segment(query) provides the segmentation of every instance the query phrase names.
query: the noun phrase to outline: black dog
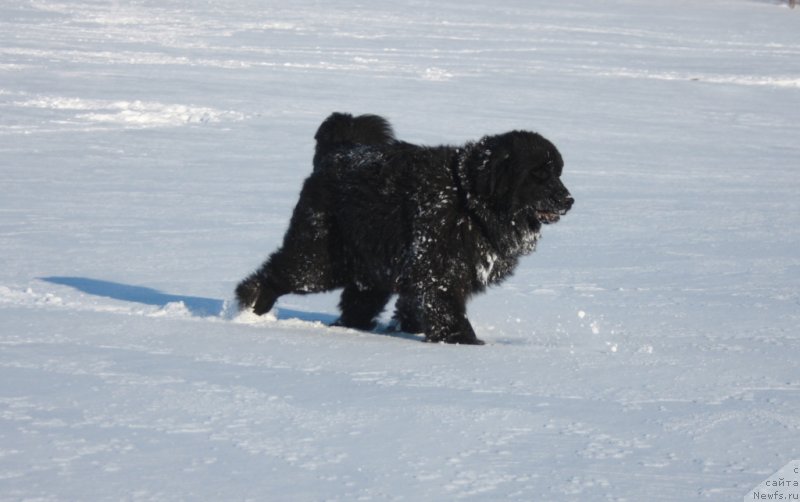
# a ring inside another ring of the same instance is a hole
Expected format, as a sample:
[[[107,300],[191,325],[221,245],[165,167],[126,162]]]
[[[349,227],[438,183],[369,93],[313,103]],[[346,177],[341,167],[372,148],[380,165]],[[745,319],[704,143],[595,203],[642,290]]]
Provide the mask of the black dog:
[[[405,332],[424,332],[427,341],[481,345],[466,316],[466,301],[473,295],[511,275],[520,257],[534,251],[542,225],[556,222],[573,206],[573,199],[560,180],[564,161],[555,146],[539,134],[519,130],[484,138],[461,147],[422,147],[396,140],[388,121],[373,115],[354,116],[336,113],[327,118],[317,131],[313,173],[306,179],[282,245],[258,270],[239,284],[236,291],[240,309],[252,308],[259,316],[269,311],[279,296],[290,293],[305,294],[342,288],[339,325],[369,330],[393,293],[398,295],[395,317]]]

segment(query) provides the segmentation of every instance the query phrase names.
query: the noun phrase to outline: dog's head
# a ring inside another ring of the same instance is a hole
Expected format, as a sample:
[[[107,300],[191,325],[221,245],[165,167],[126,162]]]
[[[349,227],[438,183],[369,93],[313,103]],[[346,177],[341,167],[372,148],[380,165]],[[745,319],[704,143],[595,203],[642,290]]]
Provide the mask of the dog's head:
[[[506,214],[514,222],[521,221],[537,232],[543,224],[555,223],[571,209],[574,200],[560,179],[564,163],[561,155],[554,145],[539,134],[525,131],[514,131],[504,134],[485,137],[475,145],[471,173],[474,193],[496,211]]]

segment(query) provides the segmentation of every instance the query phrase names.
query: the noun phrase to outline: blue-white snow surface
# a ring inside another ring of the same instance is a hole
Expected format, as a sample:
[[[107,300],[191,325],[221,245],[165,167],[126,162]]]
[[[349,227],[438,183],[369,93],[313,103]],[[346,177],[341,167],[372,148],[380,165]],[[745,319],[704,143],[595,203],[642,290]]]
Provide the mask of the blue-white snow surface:
[[[776,0],[615,0],[379,1],[3,0],[0,14],[0,500],[425,500],[624,501],[736,500],[800,453],[800,12]],[[571,214],[545,230],[537,253],[524,259],[513,278],[472,301],[468,312],[485,347],[424,344],[414,335],[391,336],[326,327],[336,316],[336,295],[284,297],[275,314],[262,321],[225,313],[234,285],[279,245],[303,179],[311,170],[314,131],[332,110],[386,115],[405,141],[456,144],[516,128],[537,130],[558,145],[566,160],[564,180],[578,201]]]

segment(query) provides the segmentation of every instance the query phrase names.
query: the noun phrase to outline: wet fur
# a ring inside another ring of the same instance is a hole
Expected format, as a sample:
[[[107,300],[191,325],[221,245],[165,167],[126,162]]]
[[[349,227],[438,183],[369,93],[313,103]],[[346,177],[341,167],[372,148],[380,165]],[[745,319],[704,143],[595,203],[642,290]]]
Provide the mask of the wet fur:
[[[570,209],[574,201],[560,180],[564,160],[554,145],[539,134],[519,130],[483,138],[460,147],[445,146],[427,147],[397,141],[387,120],[374,115],[353,116],[337,112],[326,119],[317,131],[313,173],[305,181],[281,247],[269,256],[262,266],[238,285],[236,292],[241,310],[251,308],[259,315],[268,312],[281,295],[313,293],[342,288],[339,325],[368,330],[393,294],[399,295],[394,316],[403,331],[424,333],[427,341],[482,345],[465,315],[468,298],[511,275],[520,257],[534,250],[543,224],[555,222]]]

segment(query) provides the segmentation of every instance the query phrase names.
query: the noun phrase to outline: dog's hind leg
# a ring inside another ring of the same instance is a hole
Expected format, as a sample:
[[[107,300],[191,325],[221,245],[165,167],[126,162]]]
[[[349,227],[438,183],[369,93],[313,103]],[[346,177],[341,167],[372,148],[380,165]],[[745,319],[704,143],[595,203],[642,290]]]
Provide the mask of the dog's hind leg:
[[[329,291],[342,286],[341,282],[336,279],[334,271],[325,253],[316,254],[312,245],[304,246],[296,240],[291,242],[285,242],[284,246],[272,254],[258,270],[239,283],[236,290],[240,311],[252,307],[256,315],[263,315],[269,311],[280,296],[287,294],[304,294]]]
[[[258,315],[262,315],[268,312],[272,307],[277,299],[281,295],[269,284],[267,276],[263,275],[259,271],[252,274],[244,280],[239,283],[235,291],[240,311],[252,307],[254,312]]]
[[[240,310],[252,308],[256,314],[261,315],[269,311],[280,296],[291,293],[302,294],[329,291],[345,285],[338,277],[341,274],[336,259],[332,254],[331,236],[332,226],[330,215],[326,210],[327,194],[315,178],[311,177],[306,182],[284,238],[282,247],[273,253],[258,270],[239,283],[236,292]]]
[[[374,320],[382,311],[391,296],[391,292],[378,289],[373,289],[360,287],[354,284],[350,284],[343,289],[339,305],[342,313],[340,318],[336,321],[335,325],[359,329],[368,330],[374,328],[375,324]]]

